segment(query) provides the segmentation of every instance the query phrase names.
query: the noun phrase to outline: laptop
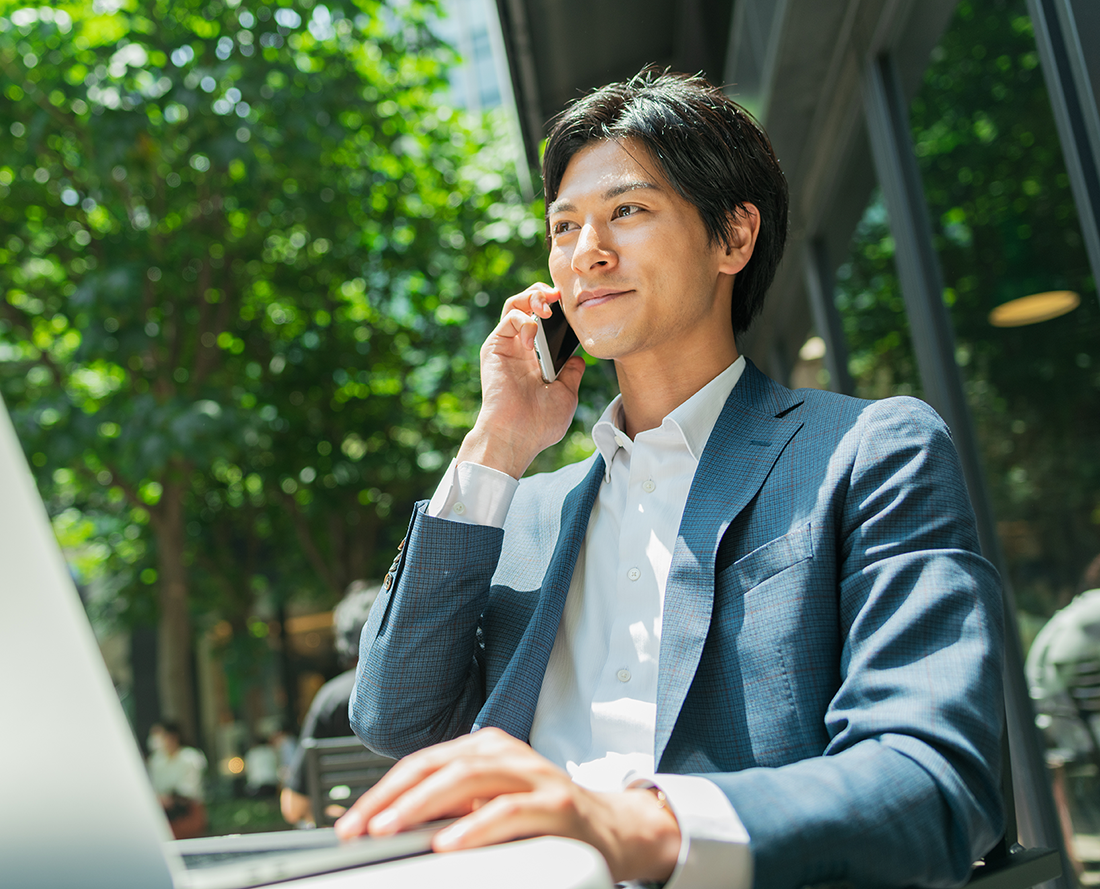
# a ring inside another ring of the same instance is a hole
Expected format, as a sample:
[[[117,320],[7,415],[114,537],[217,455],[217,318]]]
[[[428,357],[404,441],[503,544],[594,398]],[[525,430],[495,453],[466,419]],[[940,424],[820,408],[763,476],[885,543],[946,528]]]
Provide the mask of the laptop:
[[[295,887],[336,887],[343,873],[358,887],[426,885],[422,880],[446,873],[446,885],[512,886],[519,867],[536,877],[534,884],[582,889],[611,889],[605,863],[594,849],[568,840],[545,838],[445,855],[427,855],[437,824],[387,838],[367,838],[340,845],[331,829],[173,841],[165,815],[155,797],[133,738],[5,408],[0,399],[0,884],[25,889],[132,889],[240,889],[288,881]]]

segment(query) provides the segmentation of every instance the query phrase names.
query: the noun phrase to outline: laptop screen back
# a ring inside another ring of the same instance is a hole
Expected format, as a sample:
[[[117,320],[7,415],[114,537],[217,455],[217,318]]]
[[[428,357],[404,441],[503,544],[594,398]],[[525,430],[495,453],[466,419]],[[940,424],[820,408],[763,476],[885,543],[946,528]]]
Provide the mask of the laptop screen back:
[[[0,400],[0,875],[0,882],[25,889],[66,886],[109,889],[172,887],[171,873],[160,844],[169,837],[167,823],[146,778],[137,749],[4,406]]]

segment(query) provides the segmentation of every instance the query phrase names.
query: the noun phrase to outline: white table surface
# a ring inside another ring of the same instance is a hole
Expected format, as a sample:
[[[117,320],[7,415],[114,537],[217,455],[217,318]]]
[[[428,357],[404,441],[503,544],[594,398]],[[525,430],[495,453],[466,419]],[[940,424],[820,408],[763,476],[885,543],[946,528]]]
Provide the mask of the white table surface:
[[[429,855],[280,883],[287,889],[431,889],[577,889],[612,889],[613,884],[603,858],[595,849],[578,841],[549,836],[472,850]]]

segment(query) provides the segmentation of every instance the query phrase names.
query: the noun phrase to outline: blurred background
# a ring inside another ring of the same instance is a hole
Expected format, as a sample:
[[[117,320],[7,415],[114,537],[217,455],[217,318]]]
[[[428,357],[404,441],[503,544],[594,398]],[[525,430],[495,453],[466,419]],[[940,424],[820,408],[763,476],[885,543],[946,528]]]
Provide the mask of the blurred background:
[[[742,344],[749,357],[780,381],[876,398],[907,393],[928,399],[948,420],[964,458],[986,550],[1002,569],[1024,656],[1042,627],[1082,591],[1082,572],[1100,551],[1100,329],[1096,93],[1100,93],[1098,6],[1078,0],[930,0],[921,4],[858,0],[637,0],[440,0],[93,0],[38,7],[3,0],[0,20],[0,385],[138,742],[168,717],[208,756],[214,796],[239,796],[247,750],[280,729],[295,735],[317,688],[342,669],[334,649],[332,609],[350,582],[383,576],[417,499],[428,497],[478,410],[477,351],[507,296],[547,276],[537,155],[547,121],[573,96],[653,62],[707,75],[763,120],[792,185],[792,241],[764,315]],[[1047,767],[1063,775],[1059,811],[1083,849],[1100,833],[1099,750],[1086,733],[1068,746],[1048,734]],[[532,469],[548,469],[592,452],[587,430],[615,388],[611,366],[591,367],[573,431]],[[1050,690],[1038,672],[1031,687],[1044,731],[1060,718]],[[269,811],[228,807],[226,830],[259,825]],[[1095,881],[1087,861],[1070,878]],[[1100,862],[1100,848],[1076,856]]]

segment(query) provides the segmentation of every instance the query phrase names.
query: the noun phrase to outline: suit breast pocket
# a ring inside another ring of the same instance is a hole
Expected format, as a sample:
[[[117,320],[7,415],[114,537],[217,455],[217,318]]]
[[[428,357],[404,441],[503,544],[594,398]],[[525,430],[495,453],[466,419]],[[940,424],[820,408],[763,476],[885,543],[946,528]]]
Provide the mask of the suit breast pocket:
[[[760,546],[718,572],[711,629],[708,644],[716,672],[734,686],[741,701],[741,724],[736,729],[752,752],[752,764],[771,767],[819,753],[827,739],[824,732],[822,703],[837,671],[832,639],[835,634],[834,596],[826,595],[816,576],[811,528],[808,524]]]
[[[790,532],[755,549],[719,572],[719,586],[746,593],[783,571],[813,557],[811,526],[807,525]]]

